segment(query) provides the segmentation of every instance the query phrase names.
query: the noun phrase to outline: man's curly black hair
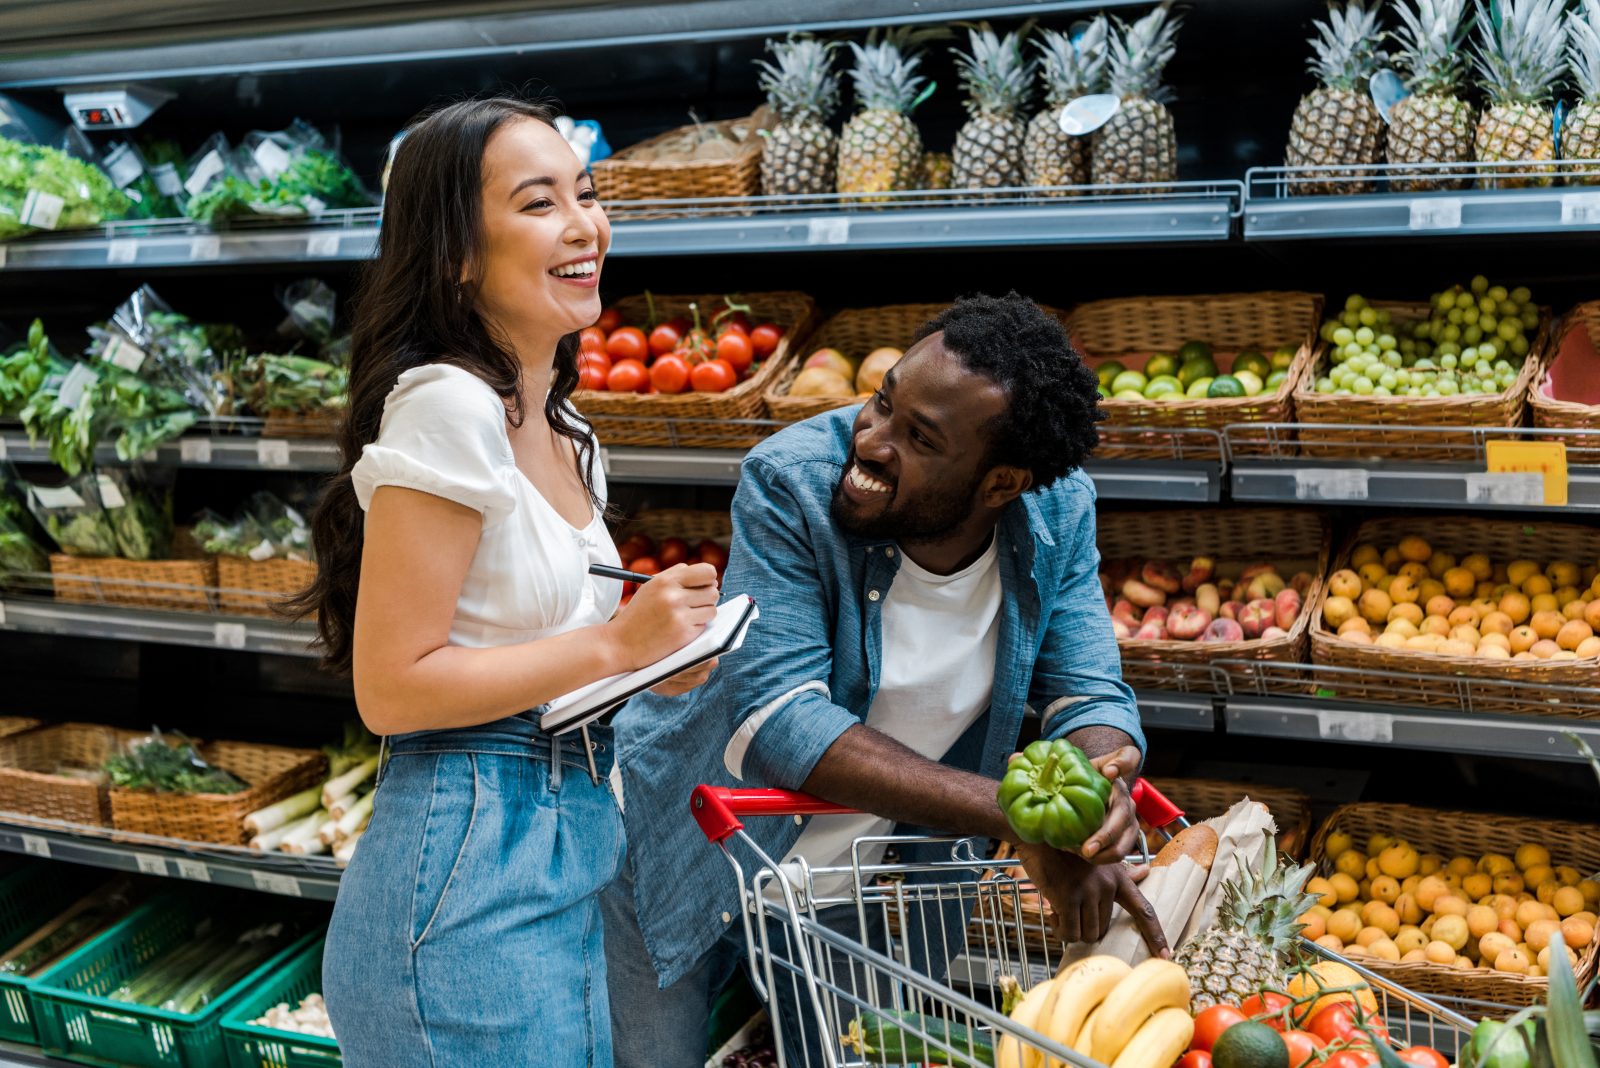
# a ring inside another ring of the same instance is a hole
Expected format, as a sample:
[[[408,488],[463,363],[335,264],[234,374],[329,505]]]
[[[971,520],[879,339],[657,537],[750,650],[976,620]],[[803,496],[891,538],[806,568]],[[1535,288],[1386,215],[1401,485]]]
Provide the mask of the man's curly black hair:
[[[987,465],[1011,465],[1031,471],[1035,488],[1043,488],[1084,464],[1099,441],[1095,423],[1105,417],[1098,406],[1098,380],[1071,343],[1061,322],[1028,298],[1013,291],[1001,298],[978,294],[960,299],[920,328],[916,341],[942,330],[944,347],[957,356],[968,371],[986,376],[1005,389],[1010,402],[1008,411],[990,424]]]

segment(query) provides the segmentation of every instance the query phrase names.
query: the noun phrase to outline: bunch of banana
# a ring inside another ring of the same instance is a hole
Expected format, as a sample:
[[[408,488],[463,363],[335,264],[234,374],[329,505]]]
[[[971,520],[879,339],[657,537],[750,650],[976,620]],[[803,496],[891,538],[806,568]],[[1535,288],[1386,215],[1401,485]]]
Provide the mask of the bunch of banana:
[[[1112,1068],[1169,1068],[1188,1047],[1194,1032],[1188,980],[1183,968],[1168,960],[1150,959],[1134,967],[1112,956],[1093,956],[1067,967],[1056,977],[1032,988],[1012,1010],[1010,1020]],[[1063,1062],[1027,1048],[1011,1035],[1001,1036],[996,1049],[996,1068],[1069,1068]]]

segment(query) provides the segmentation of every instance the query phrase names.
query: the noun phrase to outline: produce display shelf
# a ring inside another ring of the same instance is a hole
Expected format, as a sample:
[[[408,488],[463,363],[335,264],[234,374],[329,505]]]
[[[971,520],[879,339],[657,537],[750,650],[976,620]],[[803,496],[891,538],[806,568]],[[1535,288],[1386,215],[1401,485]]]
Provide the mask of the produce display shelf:
[[[1315,168],[1316,175],[1337,177],[1309,178],[1309,168],[1259,167],[1246,171],[1242,234],[1246,240],[1321,239],[1329,238],[1479,236],[1510,234],[1558,234],[1589,235],[1600,228],[1600,185],[1571,184],[1532,188],[1493,188],[1497,181],[1519,165],[1471,162],[1445,165],[1453,178],[1472,188],[1411,193],[1390,191],[1388,175],[1416,171],[1416,167],[1393,164]],[[1560,181],[1600,182],[1600,161],[1563,161],[1550,165]],[[1350,192],[1325,195],[1295,195],[1297,185],[1311,180],[1350,188]]]
[[[242,224],[219,232],[186,219],[114,221],[90,231],[47,233],[0,245],[0,267],[8,271],[80,270],[102,268],[149,268],[199,265],[267,265],[281,263],[358,261],[371,257],[376,249],[380,208],[329,210],[313,221],[295,224]]]
[[[74,603],[24,596],[8,596],[0,600],[0,630],[56,635],[71,638],[100,638],[295,656],[314,656],[309,644],[314,636],[313,627],[267,619],[236,618],[197,613],[150,610],[110,604]]]
[[[48,821],[11,813],[0,813],[0,850],[119,871],[133,872],[317,900],[333,900],[337,892],[340,868],[332,861],[324,858],[258,853],[245,848],[209,845],[134,833]]]
[[[37,1048],[6,1041],[0,1041],[0,1068],[82,1068],[75,1062],[47,1055]]]

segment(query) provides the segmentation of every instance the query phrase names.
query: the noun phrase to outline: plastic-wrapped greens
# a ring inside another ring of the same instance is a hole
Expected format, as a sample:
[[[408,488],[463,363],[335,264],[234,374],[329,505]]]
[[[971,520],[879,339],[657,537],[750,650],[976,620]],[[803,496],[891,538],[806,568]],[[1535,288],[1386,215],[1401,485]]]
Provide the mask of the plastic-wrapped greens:
[[[23,129],[13,123],[5,128],[12,136],[0,136],[0,241],[39,230],[61,230],[95,226],[104,221],[124,217],[131,202],[97,166],[61,150],[15,139]]]
[[[30,327],[25,341],[4,347],[0,360],[0,415],[13,417],[19,414],[32,396],[52,374],[64,375],[68,368],[68,363],[57,354],[46,335],[41,321],[35,318]]]
[[[101,504],[97,479],[91,474],[83,474],[58,487],[28,485],[28,502],[30,510],[62,551],[70,555],[107,557],[118,555],[119,548],[115,530]]]
[[[327,209],[371,205],[372,198],[340,155],[336,144],[331,144],[310,124],[298,119],[282,131],[251,131],[233,153],[220,152],[221,166],[209,162],[211,156],[197,157],[196,162],[210,173],[199,183],[192,172],[188,186],[191,196],[185,214],[211,224],[248,215],[295,218],[318,214]],[[226,144],[218,134],[208,143],[213,154]]]
[[[170,555],[173,531],[170,482],[160,481],[153,475],[137,475],[125,469],[113,469],[98,473],[96,482],[101,504],[115,533],[121,557],[136,560],[164,559]]]
[[[48,569],[47,537],[29,510],[26,489],[6,464],[0,464],[0,581],[13,574],[42,572]]]
[[[309,526],[301,512],[268,492],[262,491],[253,495],[239,515],[230,521],[207,509],[192,527],[194,536],[207,553],[248,558],[258,562],[271,559],[310,561],[312,556]]]

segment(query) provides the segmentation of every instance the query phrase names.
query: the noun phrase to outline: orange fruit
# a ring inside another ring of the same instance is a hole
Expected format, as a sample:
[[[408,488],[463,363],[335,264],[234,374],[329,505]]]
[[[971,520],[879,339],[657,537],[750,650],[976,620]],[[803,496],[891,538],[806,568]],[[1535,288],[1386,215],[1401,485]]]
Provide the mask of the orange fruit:
[[[1555,636],[1557,643],[1562,649],[1577,650],[1585,640],[1594,637],[1594,633],[1591,627],[1581,620],[1569,620],[1562,625]]]
[[[1554,639],[1557,635],[1566,621],[1559,613],[1547,610],[1534,613],[1529,624],[1540,639]]]
[[[1442,577],[1447,593],[1456,598],[1470,597],[1475,591],[1478,580],[1473,572],[1464,567],[1455,567],[1444,572]]]
[[[1499,601],[1499,610],[1511,618],[1514,624],[1521,624],[1527,621],[1531,613],[1531,605],[1528,597],[1522,593],[1510,592],[1501,597]]]

